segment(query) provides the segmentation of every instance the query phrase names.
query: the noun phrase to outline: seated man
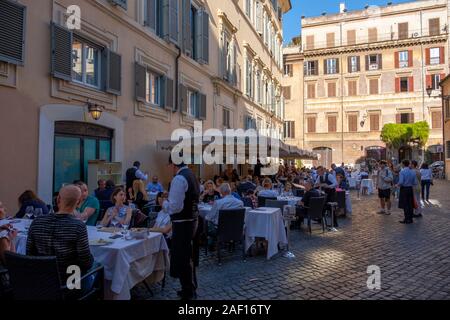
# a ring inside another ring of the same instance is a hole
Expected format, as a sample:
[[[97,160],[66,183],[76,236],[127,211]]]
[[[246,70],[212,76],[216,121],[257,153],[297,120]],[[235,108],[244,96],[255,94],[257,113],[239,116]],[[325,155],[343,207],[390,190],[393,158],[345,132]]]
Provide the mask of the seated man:
[[[208,222],[208,234],[215,240],[217,233],[217,229],[219,217],[219,211],[221,210],[236,209],[240,209],[245,207],[242,201],[235,198],[231,193],[231,186],[227,183],[223,183],[219,189],[222,198],[214,202],[214,204],[210,212],[207,214],[206,219]]]
[[[249,175],[245,178],[247,179],[243,182],[239,183],[238,188],[238,192],[241,196],[245,196],[246,192],[250,190],[254,190],[256,189],[256,185],[254,184],[252,180],[252,176]]]
[[[310,199],[314,197],[319,197],[322,195],[320,191],[314,188],[313,187],[313,182],[310,180],[305,180],[304,182],[305,192],[303,196],[299,206],[296,208],[298,209],[296,213],[300,221],[302,221],[301,219],[305,217],[307,214],[307,207],[308,209],[310,203]]]
[[[81,198],[81,192],[80,188],[74,185],[69,185],[60,190],[57,200],[59,211],[53,215],[48,215],[36,218],[32,223],[29,230],[27,242],[27,255],[34,256],[56,256],[61,280],[64,285],[68,277],[67,270],[69,266],[75,265],[79,267],[83,273],[89,270],[93,265],[94,260],[89,247],[87,229],[85,224],[74,216],[75,209]]]
[[[146,189],[148,192],[155,193],[163,192],[165,190],[159,181],[158,176],[153,176],[152,181],[152,182],[147,185]]]

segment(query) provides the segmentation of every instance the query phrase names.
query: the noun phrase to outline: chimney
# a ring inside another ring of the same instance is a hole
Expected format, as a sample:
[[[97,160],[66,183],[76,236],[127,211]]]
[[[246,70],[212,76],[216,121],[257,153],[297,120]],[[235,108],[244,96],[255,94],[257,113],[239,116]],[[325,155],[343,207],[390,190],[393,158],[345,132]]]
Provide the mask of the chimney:
[[[346,7],[345,3],[340,3],[340,13],[345,13],[346,11]]]

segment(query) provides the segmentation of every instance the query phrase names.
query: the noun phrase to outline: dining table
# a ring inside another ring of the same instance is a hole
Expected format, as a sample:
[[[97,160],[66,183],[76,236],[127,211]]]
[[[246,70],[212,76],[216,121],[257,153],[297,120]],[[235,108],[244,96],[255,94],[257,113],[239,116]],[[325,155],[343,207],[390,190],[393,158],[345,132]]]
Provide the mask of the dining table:
[[[96,262],[104,266],[105,288],[105,300],[131,300],[130,290],[136,285],[144,281],[150,284],[161,281],[170,267],[169,258],[169,250],[164,236],[160,233],[156,233],[150,232],[140,239],[124,237],[121,232],[109,229],[105,231],[97,227],[87,226],[88,235],[90,250]],[[24,219],[0,220],[0,225],[11,223],[14,228],[18,230],[18,235],[14,241],[17,253],[25,255],[28,233],[32,220]],[[116,239],[111,239],[114,235]]]

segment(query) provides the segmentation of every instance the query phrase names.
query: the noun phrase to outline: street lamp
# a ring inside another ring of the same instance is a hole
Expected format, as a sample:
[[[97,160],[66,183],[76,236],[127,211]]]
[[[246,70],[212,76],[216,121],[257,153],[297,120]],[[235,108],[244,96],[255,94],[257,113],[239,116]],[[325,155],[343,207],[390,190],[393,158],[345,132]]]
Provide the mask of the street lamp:
[[[429,97],[431,97],[432,92],[433,90],[431,86],[428,86],[426,89],[426,91]]]
[[[100,119],[105,108],[102,106],[95,103],[88,102],[87,104],[88,110],[89,113],[94,120],[97,121]]]

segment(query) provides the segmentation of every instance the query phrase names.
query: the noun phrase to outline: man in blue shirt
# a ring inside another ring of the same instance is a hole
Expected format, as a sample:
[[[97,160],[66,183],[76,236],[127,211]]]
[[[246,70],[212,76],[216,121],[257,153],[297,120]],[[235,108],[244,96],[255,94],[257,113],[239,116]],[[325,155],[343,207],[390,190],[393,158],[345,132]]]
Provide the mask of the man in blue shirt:
[[[417,177],[415,172],[410,169],[410,161],[405,159],[402,163],[403,169],[401,170],[398,185],[396,185],[400,187],[399,204],[399,208],[404,210],[404,220],[399,222],[405,224],[409,224],[413,223],[414,201],[414,194],[413,187],[417,185]]]
[[[164,189],[159,181],[158,176],[153,176],[152,181],[152,182],[147,185],[146,189],[148,192],[157,193],[164,192]]]

